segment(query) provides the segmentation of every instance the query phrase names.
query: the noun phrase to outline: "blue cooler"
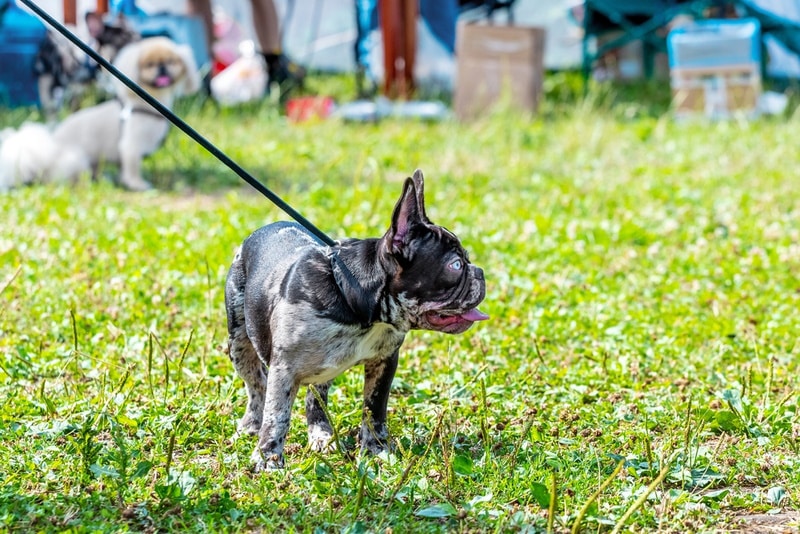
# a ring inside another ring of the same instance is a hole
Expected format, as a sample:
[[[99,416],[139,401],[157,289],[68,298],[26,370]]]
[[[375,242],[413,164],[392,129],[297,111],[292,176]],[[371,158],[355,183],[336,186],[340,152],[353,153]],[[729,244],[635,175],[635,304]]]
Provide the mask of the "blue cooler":
[[[726,118],[736,114],[754,116],[758,114],[758,100],[762,90],[761,81],[761,34],[759,21],[751,18],[723,20],[709,19],[671,30],[667,37],[673,105],[676,116],[680,118],[702,115],[712,118]]]
[[[761,58],[761,36],[759,20],[752,18],[719,20],[715,19],[697,21],[690,25],[676,28],[670,31],[667,40],[670,68],[706,68],[710,69],[735,65],[753,65],[760,66]]]
[[[39,104],[37,78],[34,71],[34,61],[40,46],[46,35],[46,28],[38,18],[19,8],[13,0],[0,0],[0,70],[0,106],[10,107]]]

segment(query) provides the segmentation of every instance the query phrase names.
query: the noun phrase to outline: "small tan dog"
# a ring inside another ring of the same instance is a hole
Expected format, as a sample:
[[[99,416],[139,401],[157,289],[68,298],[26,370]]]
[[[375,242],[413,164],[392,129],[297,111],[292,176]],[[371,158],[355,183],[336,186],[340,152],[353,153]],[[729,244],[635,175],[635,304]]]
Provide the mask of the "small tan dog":
[[[0,132],[0,191],[17,185],[68,180],[73,181],[83,173],[91,172],[94,177],[101,162],[116,163],[120,166],[119,185],[136,192],[148,189],[152,186],[142,178],[140,170],[143,157],[152,153],[161,146],[169,130],[169,122],[119,81],[115,81],[116,99],[76,112],[57,125],[52,132],[43,124],[26,123],[18,130]],[[121,50],[114,62],[115,66],[137,83],[166,107],[171,108],[177,96],[195,93],[200,87],[200,77],[190,47],[179,45],[164,37],[153,37],[130,44]]]

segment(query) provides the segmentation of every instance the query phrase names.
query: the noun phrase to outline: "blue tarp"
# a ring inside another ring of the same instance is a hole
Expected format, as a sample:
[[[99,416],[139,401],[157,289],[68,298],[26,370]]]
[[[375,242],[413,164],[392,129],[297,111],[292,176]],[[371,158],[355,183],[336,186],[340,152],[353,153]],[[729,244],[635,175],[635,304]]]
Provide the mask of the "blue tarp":
[[[45,38],[46,30],[42,22],[36,17],[21,9],[14,3],[8,0],[0,0],[0,66],[0,106],[17,106],[39,104],[38,89],[34,66],[35,58],[41,44]]]

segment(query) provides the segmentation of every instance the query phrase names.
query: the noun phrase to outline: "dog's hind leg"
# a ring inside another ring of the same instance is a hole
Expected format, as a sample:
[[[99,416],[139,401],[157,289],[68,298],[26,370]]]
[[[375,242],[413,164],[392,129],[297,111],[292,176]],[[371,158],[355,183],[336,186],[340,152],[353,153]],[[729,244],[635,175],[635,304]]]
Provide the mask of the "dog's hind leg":
[[[289,430],[291,417],[291,408],[300,385],[290,371],[283,367],[272,365],[268,375],[264,418],[259,434],[259,441],[252,457],[256,471],[265,471],[284,468],[283,451],[287,434]],[[284,359],[279,357],[279,361]]]
[[[230,356],[235,369],[245,384],[248,399],[246,411],[237,428],[238,434],[257,435],[262,425],[266,391],[267,377],[266,368],[259,358],[252,344],[244,331],[244,326],[242,326],[240,335],[232,335],[229,339],[229,346]]]
[[[237,251],[226,282],[225,296],[229,337],[229,355],[236,371],[245,383],[248,399],[246,411],[238,426],[238,432],[242,434],[254,435],[258,434],[262,423],[267,383],[266,367],[259,357],[247,333],[246,328],[244,310],[244,295],[245,277],[239,251]]]
[[[316,385],[309,385],[305,400],[306,416],[308,428],[308,439],[311,450],[318,452],[328,452],[336,446],[332,443],[333,432],[332,427],[325,411],[327,405],[328,393],[331,384],[331,380],[325,383]]]

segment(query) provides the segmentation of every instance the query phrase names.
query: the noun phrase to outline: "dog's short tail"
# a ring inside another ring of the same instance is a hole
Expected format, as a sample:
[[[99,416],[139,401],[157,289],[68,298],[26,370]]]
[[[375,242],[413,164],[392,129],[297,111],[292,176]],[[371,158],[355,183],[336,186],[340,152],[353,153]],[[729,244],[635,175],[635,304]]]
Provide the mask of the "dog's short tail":
[[[0,133],[0,192],[20,185],[60,181],[74,181],[82,174],[91,170],[89,158],[79,149],[61,145],[56,141],[48,128],[44,125],[36,123],[25,123],[16,131],[7,129]]]

